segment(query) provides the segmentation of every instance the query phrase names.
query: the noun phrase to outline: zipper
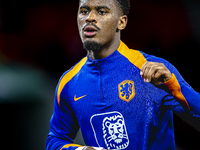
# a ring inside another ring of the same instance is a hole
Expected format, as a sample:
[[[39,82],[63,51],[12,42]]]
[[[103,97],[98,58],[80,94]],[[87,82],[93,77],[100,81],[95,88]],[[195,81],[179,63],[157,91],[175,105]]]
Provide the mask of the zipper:
[[[100,76],[100,89],[102,101],[104,102],[103,88],[102,81],[102,72],[99,66]]]
[[[103,103],[104,101],[103,89],[102,80],[102,71],[100,66],[100,62],[98,61],[96,61],[96,65],[99,71],[100,81],[100,93],[102,101]]]

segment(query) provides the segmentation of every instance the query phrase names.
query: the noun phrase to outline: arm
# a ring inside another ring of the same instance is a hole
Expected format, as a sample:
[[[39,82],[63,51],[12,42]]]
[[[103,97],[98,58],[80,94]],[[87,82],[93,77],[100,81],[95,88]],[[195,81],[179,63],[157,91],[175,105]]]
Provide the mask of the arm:
[[[46,143],[46,150],[106,150],[104,149],[99,147],[99,148],[87,146],[83,146],[76,144],[73,143],[73,141],[76,135],[79,128],[79,126],[78,121],[74,112],[71,107],[67,104],[64,104],[62,100],[58,103],[57,95],[59,84],[56,90],[54,105],[54,111],[52,117],[50,121],[50,131],[47,138]]]
[[[78,122],[74,113],[70,106],[65,106],[63,105],[59,106],[57,99],[57,89],[56,91],[54,105],[54,111],[52,117],[50,121],[50,131],[47,138],[46,143],[46,150],[61,150],[63,149],[74,150],[80,146],[80,145],[73,144],[73,141],[75,137],[79,127]]]
[[[199,115],[200,118],[200,103],[199,105],[200,99],[200,94],[194,90],[189,86],[186,85],[184,80],[182,81],[177,79],[177,77],[173,74],[172,73],[172,78],[164,83],[172,93],[176,99],[177,99],[188,108],[191,112],[193,114]]]
[[[172,110],[183,119],[187,121],[190,124],[194,126],[199,130],[200,120],[200,94],[191,88],[181,76],[179,72],[172,65],[167,62],[166,61],[165,65],[162,63],[152,62],[148,62],[142,67],[140,75],[143,77],[145,82],[149,82],[155,85],[156,86],[164,83],[171,92],[171,93],[177,102],[178,101],[182,107],[179,106],[174,103],[174,107],[172,102]]]
[[[184,120],[194,127],[198,130],[200,131],[200,94],[194,90],[193,89],[193,88],[188,85],[184,80],[173,74],[172,78],[168,81],[164,83],[172,93],[175,98],[185,109],[185,111],[181,111],[183,110],[179,107],[175,106],[172,110],[179,116]]]

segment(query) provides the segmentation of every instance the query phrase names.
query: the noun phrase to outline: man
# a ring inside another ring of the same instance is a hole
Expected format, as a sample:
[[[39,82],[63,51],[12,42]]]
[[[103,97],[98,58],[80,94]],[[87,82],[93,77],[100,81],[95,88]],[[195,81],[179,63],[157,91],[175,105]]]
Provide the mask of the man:
[[[119,150],[123,149],[128,150],[144,150],[149,149],[154,150],[175,149],[173,126],[173,112],[192,124],[195,123],[199,126],[200,118],[200,95],[191,88],[184,80],[176,69],[168,62],[163,59],[142,53],[142,52],[129,49],[120,39],[121,30],[125,29],[127,22],[127,16],[129,8],[129,0],[80,0],[77,20],[80,36],[88,55],[68,71],[64,73],[60,80],[56,90],[54,111],[50,123],[50,131],[46,143],[47,150],[77,150],[81,149],[88,150],[102,149],[113,150]],[[80,127],[87,146],[83,146],[72,143]]]

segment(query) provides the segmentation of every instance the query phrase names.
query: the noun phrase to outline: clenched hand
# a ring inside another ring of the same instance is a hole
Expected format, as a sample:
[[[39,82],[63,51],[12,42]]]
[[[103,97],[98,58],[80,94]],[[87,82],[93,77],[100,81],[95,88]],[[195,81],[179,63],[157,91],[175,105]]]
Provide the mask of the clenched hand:
[[[152,83],[152,84],[156,86],[161,84],[171,79],[172,75],[172,73],[167,69],[163,63],[151,62],[146,62],[143,66],[140,72],[140,74],[144,80],[144,82]]]

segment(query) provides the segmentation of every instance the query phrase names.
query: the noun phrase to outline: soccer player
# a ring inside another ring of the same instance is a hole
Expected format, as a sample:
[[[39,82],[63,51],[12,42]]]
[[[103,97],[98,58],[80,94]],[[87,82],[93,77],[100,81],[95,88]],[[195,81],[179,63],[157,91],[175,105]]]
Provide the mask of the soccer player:
[[[69,70],[63,74],[56,89],[54,111],[50,123],[50,130],[46,142],[46,150],[93,150],[97,149],[116,150],[171,150],[175,149],[174,133],[173,128],[173,113],[175,113],[188,122],[199,127],[200,123],[200,95],[190,87],[182,77],[175,67],[165,60],[145,53],[128,48],[120,39],[121,32],[127,25],[127,16],[129,9],[129,0],[80,0],[77,19],[79,32],[84,47],[87,51],[87,56]],[[87,147],[72,143],[79,128],[81,129]]]

